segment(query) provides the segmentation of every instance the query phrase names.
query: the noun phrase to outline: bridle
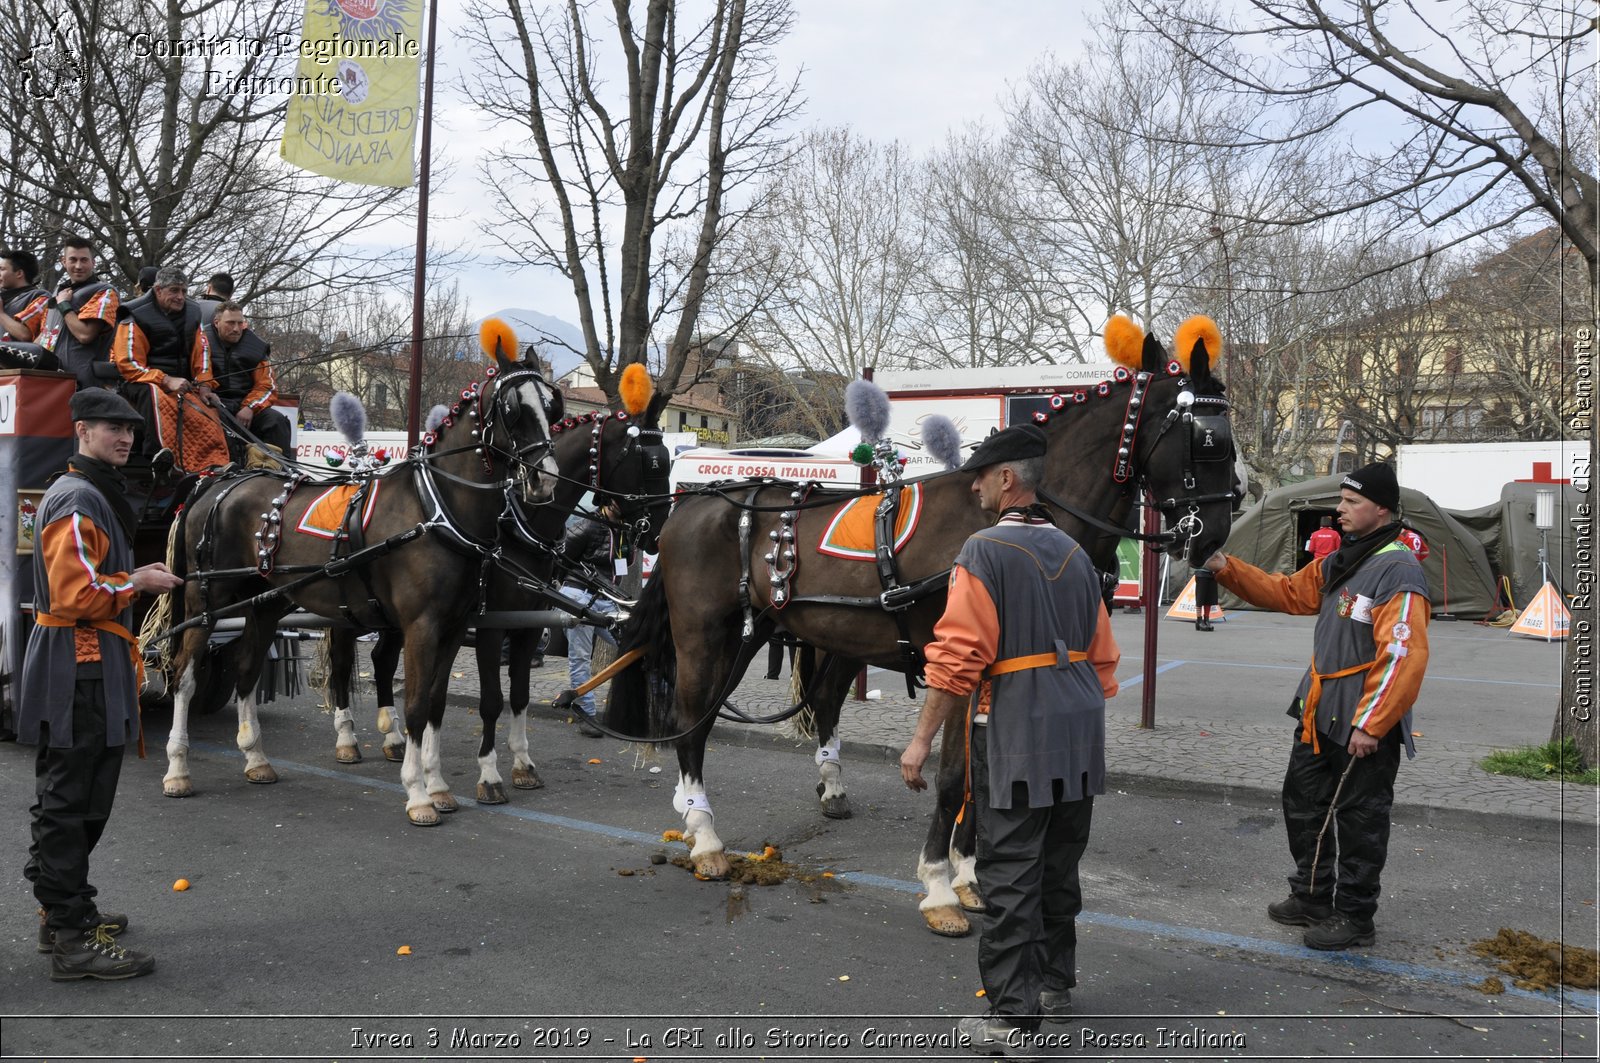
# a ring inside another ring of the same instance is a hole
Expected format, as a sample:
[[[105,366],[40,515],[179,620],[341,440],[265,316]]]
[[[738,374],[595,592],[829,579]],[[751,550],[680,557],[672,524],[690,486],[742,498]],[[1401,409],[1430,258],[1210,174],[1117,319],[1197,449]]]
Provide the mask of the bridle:
[[[642,545],[647,552],[652,552],[660,530],[651,511],[670,508],[670,482],[671,458],[661,427],[644,427],[626,411],[605,411],[551,421],[552,436],[589,424],[590,435],[585,485],[592,493],[597,507],[606,500],[617,501],[621,514],[621,523],[630,541]],[[640,480],[638,491],[626,492],[602,485],[602,473],[607,461],[605,434],[607,426],[613,421],[626,424],[621,444],[622,452],[615,459],[616,468],[635,454],[639,460]]]

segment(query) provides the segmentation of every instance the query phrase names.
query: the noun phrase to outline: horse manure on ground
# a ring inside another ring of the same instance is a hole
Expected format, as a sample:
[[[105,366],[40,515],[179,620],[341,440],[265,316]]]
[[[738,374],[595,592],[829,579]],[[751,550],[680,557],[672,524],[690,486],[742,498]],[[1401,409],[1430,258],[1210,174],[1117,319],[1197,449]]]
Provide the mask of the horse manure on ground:
[[[781,851],[776,846],[766,845],[760,853],[727,853],[731,869],[725,880],[738,885],[774,886],[791,880],[820,889],[840,889],[830,872],[810,870],[784,860]],[[675,866],[693,872],[693,861],[686,855],[679,855],[670,861]]]
[[[1600,957],[1594,949],[1539,938],[1527,932],[1502,927],[1495,937],[1478,941],[1470,946],[1470,951],[1478,955],[1500,960],[1498,970],[1513,976],[1513,983],[1517,988],[1539,991],[1562,985],[1591,989],[1600,988]],[[1485,993],[1503,992],[1504,984],[1498,978],[1488,978],[1478,987]]]

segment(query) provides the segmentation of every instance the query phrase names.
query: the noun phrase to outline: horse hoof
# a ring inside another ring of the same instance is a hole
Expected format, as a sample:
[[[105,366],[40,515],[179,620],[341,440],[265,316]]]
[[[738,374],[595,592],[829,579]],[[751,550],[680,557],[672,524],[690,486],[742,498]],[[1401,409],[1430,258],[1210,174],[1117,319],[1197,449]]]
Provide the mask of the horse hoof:
[[[513,787],[520,789],[530,790],[543,788],[545,784],[534,769],[530,767],[525,769],[521,768],[513,768]]]
[[[452,794],[448,790],[429,794],[433,809],[441,813],[453,813],[459,809],[459,804]]]
[[[404,761],[405,751],[405,745],[402,743],[394,745],[385,745],[383,748],[385,759],[390,762],[401,763]]]
[[[708,880],[723,880],[730,874],[731,865],[724,851],[715,851],[699,856],[692,857],[695,874],[697,878]]]
[[[336,762],[343,764],[354,764],[362,762],[362,755],[358,746],[337,746],[335,752]]]
[[[974,885],[963,883],[954,886],[953,888],[962,909],[969,912],[980,913],[987,910],[987,904]]]
[[[829,798],[824,798],[821,802],[822,813],[826,818],[835,819],[847,819],[852,817],[852,810],[847,796],[842,794]]]
[[[166,796],[176,798],[185,798],[193,796],[194,791],[190,777],[183,777],[163,781],[163,791]]]
[[[245,771],[247,781],[254,784],[273,784],[279,781],[278,775],[269,763]]]
[[[477,787],[477,801],[481,804],[508,804],[508,798],[504,787],[501,783],[487,784],[480,782]]]
[[[426,827],[439,825],[440,821],[439,813],[430,805],[415,808],[407,807],[407,816],[413,825]]]
[[[929,929],[937,935],[949,937],[962,937],[968,935],[971,929],[970,922],[957,906],[941,906],[923,910],[922,914]]]

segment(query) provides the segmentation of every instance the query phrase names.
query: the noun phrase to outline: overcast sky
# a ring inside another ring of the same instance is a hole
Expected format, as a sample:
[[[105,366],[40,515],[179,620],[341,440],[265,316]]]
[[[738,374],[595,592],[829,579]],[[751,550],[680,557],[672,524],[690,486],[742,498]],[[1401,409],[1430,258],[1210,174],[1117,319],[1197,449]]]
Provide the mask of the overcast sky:
[[[999,99],[1046,53],[1070,57],[1086,33],[1085,16],[1094,4],[1072,0],[795,0],[795,26],[778,53],[787,71],[800,73],[807,105],[795,129],[816,125],[849,125],[863,135],[882,141],[897,139],[918,153],[936,147],[949,131],[977,121],[1000,124]],[[440,0],[440,39],[444,52],[438,75],[441,108],[434,135],[435,155],[455,164],[452,176],[435,184],[430,235],[437,240],[476,229],[482,219],[475,209],[483,196],[472,156],[479,146],[502,138],[465,105],[455,87],[463,71],[471,69],[469,52],[453,41],[452,27],[463,25],[465,0]],[[476,315],[514,306],[537,309],[571,321],[576,319],[572,295],[565,282],[496,263],[494,251],[480,239],[463,241],[488,252],[459,276]],[[399,244],[411,242],[404,232],[383,234]]]

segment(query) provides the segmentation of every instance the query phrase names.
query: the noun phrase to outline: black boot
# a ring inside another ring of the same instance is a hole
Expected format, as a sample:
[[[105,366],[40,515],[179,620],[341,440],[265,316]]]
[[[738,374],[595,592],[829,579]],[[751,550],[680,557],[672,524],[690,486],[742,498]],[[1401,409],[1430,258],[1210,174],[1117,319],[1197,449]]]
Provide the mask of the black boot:
[[[129,979],[152,973],[156,967],[154,956],[128,950],[117,945],[107,926],[95,926],[65,941],[58,939],[52,948],[50,979],[57,981],[86,979],[113,980]]]

